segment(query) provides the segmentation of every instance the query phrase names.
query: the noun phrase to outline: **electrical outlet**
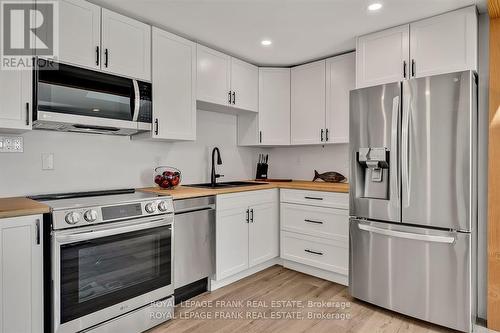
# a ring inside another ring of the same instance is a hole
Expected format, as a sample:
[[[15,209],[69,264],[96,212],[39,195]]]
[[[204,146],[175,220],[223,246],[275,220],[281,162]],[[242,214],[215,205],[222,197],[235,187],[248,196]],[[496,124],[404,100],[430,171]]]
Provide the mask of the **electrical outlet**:
[[[22,137],[0,136],[0,152],[3,153],[12,153],[10,152],[18,153],[22,153],[23,151],[23,137]]]

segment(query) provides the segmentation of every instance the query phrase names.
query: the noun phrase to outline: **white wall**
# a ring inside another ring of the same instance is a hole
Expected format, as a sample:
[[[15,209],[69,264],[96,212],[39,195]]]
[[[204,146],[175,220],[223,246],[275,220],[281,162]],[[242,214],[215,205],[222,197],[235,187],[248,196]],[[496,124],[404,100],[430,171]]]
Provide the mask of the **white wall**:
[[[314,175],[314,169],[321,173],[328,171],[335,171],[340,173],[349,179],[349,173],[348,144],[332,144],[334,145],[316,146],[310,146],[273,148],[269,150],[270,157],[269,158],[269,178],[288,178],[300,180],[312,180]]]
[[[225,175],[224,179],[248,179],[254,177],[255,165],[259,149],[236,147],[236,116],[202,111],[197,112],[197,142],[166,142],[132,141],[127,137],[53,132],[47,131],[32,131],[24,134],[24,153],[8,153],[0,154],[0,197],[57,192],[152,186],[153,167],[160,165],[169,165],[179,168],[182,172],[184,183],[204,182],[209,181],[210,163],[209,153],[214,146],[219,146],[224,165],[216,167],[218,172]],[[42,170],[41,153],[54,153],[54,170]]]

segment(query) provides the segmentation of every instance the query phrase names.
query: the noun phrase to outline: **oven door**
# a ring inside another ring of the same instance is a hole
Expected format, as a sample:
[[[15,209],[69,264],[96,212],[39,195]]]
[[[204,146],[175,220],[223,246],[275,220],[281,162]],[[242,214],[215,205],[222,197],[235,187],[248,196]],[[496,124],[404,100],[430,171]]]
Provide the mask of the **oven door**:
[[[172,227],[173,213],[164,217],[144,218],[126,222],[114,223],[112,227],[108,225],[93,226],[71,230],[55,231],[52,236],[53,258],[52,274],[53,284],[53,331],[58,333],[77,332],[151,303],[173,294],[172,271],[173,232]]]

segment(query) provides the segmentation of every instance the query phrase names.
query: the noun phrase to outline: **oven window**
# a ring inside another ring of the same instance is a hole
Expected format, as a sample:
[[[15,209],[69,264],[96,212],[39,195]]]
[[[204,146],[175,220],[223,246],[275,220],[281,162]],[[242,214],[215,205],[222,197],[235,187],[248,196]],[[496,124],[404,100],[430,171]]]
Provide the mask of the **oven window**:
[[[134,93],[132,80],[63,64],[58,64],[58,70],[38,70],[37,99],[37,109],[43,111],[112,119],[132,121],[133,117],[133,111]]]
[[[61,324],[154,290],[171,284],[171,231],[169,227],[159,227],[134,232],[69,244],[61,246]]]

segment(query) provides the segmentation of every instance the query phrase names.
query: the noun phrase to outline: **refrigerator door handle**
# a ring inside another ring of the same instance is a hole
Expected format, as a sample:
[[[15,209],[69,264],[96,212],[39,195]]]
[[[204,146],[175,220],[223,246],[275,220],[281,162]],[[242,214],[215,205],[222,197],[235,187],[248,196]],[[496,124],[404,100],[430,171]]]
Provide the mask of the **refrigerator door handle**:
[[[410,88],[408,82],[403,82],[403,109],[402,122],[401,153],[401,170],[403,198],[403,204],[405,207],[409,206],[410,199],[409,186],[409,135],[410,115],[410,94],[409,90]]]
[[[390,186],[392,187],[391,192],[395,194],[398,201],[400,197],[399,188],[399,163],[398,142],[399,114],[400,96],[395,96],[393,100],[391,132],[391,149],[390,156],[391,160],[394,165],[393,171],[390,172],[392,178],[390,182]]]
[[[412,233],[392,230],[379,228],[368,225],[362,224],[357,225],[361,231],[362,230],[391,237],[403,238],[408,239],[422,241],[438,243],[442,243],[451,244],[455,243],[455,238],[450,236],[445,236],[429,235]]]

